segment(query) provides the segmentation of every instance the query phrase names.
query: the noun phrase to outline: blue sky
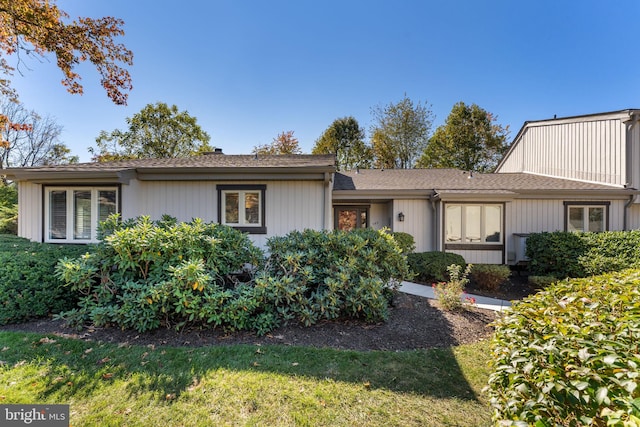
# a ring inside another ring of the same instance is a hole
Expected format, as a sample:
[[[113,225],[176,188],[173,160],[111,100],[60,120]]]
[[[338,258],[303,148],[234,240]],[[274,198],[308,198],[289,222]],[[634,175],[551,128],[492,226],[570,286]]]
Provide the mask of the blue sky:
[[[70,96],[59,83],[62,77],[54,62],[31,62],[24,76],[14,75],[13,82],[25,107],[55,118],[64,128],[61,140],[83,161],[90,161],[88,150],[101,130],[126,129],[125,121],[149,103],[164,102],[188,111],[211,136],[211,144],[230,154],[247,154],[257,145],[270,143],[279,132],[293,130],[304,153],[310,152],[316,140],[337,117],[354,116],[367,131],[372,124],[371,107],[399,101],[405,94],[415,102],[429,103],[435,115],[434,126],[442,125],[455,102],[475,103],[498,116],[498,123],[510,126],[512,139],[525,121],[640,107],[640,56],[636,42],[640,3],[636,1],[501,0],[383,1],[369,0],[277,1],[219,0],[171,2],[160,0],[58,0],[57,5],[72,16],[112,16],[124,19],[126,35],[119,40],[134,52],[133,87],[127,107],[113,105],[100,86],[98,76],[89,64],[79,67],[86,94]]]

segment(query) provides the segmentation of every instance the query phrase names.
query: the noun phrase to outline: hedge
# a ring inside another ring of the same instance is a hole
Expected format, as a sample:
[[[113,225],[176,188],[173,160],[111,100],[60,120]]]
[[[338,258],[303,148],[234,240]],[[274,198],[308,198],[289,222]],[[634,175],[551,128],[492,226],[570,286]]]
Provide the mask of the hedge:
[[[640,391],[638,387],[640,363],[640,269],[586,278],[561,281],[513,306],[505,315],[495,322],[495,332],[492,342],[492,373],[489,380],[488,392],[494,412],[494,420],[501,425],[571,426],[584,425],[640,425]],[[622,424],[626,419],[637,423]]]
[[[68,310],[76,304],[78,298],[65,287],[62,282],[54,276],[54,269],[60,257],[77,257],[93,248],[89,246],[79,245],[65,245],[38,243],[31,242],[25,239],[10,235],[0,235],[0,324],[18,323]]]
[[[407,254],[407,260],[410,268],[418,281],[427,283],[430,282],[441,282],[449,279],[449,275],[447,271],[447,267],[453,264],[457,264],[463,269],[467,266],[463,257],[457,254],[438,251],[431,252],[413,253]]]
[[[527,240],[526,254],[530,259],[530,270],[533,275],[544,276],[552,276],[563,279],[569,277],[584,277],[636,267],[640,259],[640,230],[594,233],[572,232],[547,232],[531,234]]]

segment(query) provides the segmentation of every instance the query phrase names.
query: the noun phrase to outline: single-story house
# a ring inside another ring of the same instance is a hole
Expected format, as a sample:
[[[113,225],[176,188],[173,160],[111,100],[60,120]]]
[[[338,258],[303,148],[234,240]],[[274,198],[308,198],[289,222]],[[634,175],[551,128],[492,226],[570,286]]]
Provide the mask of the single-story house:
[[[257,156],[251,155],[225,155],[220,152],[184,159],[153,159],[8,169],[6,175],[19,184],[19,235],[35,241],[74,243],[96,242],[96,224],[111,213],[120,212],[124,219],[146,214],[155,219],[166,213],[186,221],[196,217],[229,225],[247,232],[258,245],[263,247],[268,237],[285,234],[294,229],[348,229],[359,227],[388,228],[414,235],[417,251],[447,251],[462,254],[468,262],[514,264],[524,259],[524,243],[528,233],[559,230],[578,231],[626,230],[640,228],[640,110],[624,110],[614,112],[525,123],[494,173],[487,174],[449,169],[375,170],[336,171],[334,155]]]

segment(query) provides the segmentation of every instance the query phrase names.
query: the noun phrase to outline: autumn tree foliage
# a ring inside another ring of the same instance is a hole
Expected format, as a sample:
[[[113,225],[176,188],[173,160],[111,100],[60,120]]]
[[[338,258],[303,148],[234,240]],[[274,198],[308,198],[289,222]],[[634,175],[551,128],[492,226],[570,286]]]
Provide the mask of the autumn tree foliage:
[[[3,55],[0,59],[0,71],[8,78],[0,79],[0,93],[15,98],[16,94],[8,77],[24,66],[24,58],[32,56],[43,58],[49,54],[55,55],[56,64],[63,74],[62,83],[70,93],[81,94],[83,90],[79,75],[75,70],[77,65],[89,60],[96,68],[101,77],[101,83],[110,99],[117,104],[126,104],[128,91],[132,89],[130,74],[124,66],[132,65],[133,53],[123,45],[115,42],[116,37],[124,35],[123,21],[114,17],[91,18],[81,17],[71,21],[68,14],[58,8],[53,0],[0,0],[0,51]],[[15,58],[15,65],[10,64],[8,57]]]
[[[364,142],[365,132],[354,117],[350,116],[336,119],[323,133],[316,141],[311,154],[336,154],[336,165],[338,170],[350,170],[358,167],[363,168],[369,168],[373,162],[373,152],[370,146]]]
[[[273,139],[272,143],[256,146],[252,149],[252,154],[265,155],[282,155],[301,154],[302,152],[300,148],[298,139],[293,135],[294,131],[290,130],[290,131],[283,132]]]
[[[486,172],[492,172],[507,149],[508,126],[504,127],[496,123],[497,117],[475,104],[467,105],[463,102],[458,102],[453,107],[444,125],[438,127],[417,164],[418,167],[429,168],[455,168],[463,170]]]
[[[184,111],[180,111],[176,105],[169,106],[165,103],[159,102],[155,104],[148,104],[142,110],[126,120],[128,126],[126,130],[116,129],[110,132],[102,131],[96,139],[97,147],[90,147],[89,151],[93,156],[93,160],[101,162],[128,159],[143,158],[172,158],[187,157],[212,150],[208,143],[211,137],[197,124],[197,119]]]
[[[424,150],[429,138],[432,126],[433,114],[428,104],[419,102],[415,103],[405,94],[402,100],[396,103],[391,103],[385,106],[377,106],[371,109],[374,122],[371,128],[371,142],[375,157],[375,166],[379,168],[412,168],[415,162]]]

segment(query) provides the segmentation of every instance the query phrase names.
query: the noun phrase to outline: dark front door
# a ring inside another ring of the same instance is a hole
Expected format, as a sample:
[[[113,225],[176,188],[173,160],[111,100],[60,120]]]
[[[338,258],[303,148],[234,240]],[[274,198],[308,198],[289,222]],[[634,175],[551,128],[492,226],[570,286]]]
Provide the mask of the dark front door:
[[[368,207],[337,207],[335,210],[335,228],[344,231],[349,231],[358,228],[366,228],[368,225]]]

